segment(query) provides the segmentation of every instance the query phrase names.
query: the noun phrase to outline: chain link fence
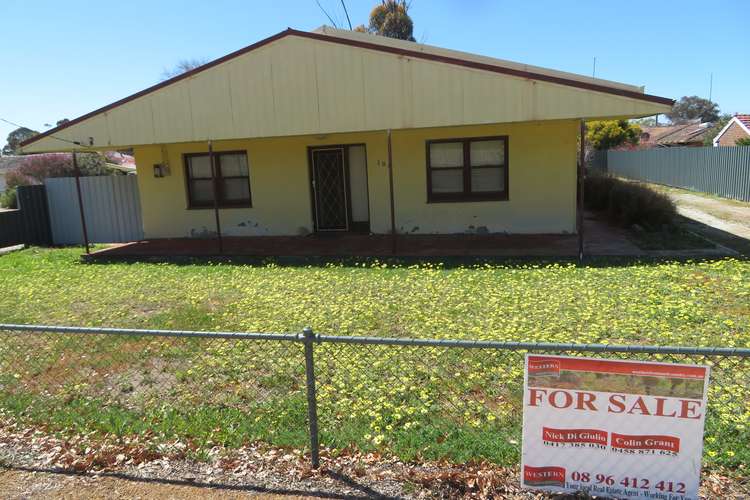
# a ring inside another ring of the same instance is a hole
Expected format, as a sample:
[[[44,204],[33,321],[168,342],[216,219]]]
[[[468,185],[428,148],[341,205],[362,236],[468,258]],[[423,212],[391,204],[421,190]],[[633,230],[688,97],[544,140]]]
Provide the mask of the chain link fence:
[[[197,447],[216,446],[236,447],[258,440],[281,446],[310,447],[312,463],[317,466],[319,444],[329,449],[379,450],[411,461],[443,459],[459,463],[479,459],[502,465],[518,464],[520,458],[524,357],[526,352],[634,360],[711,365],[704,454],[705,465],[748,469],[750,455],[750,349],[557,344],[329,336],[312,333],[268,334],[0,325],[0,416],[33,425],[42,424],[51,431],[123,436],[147,432],[164,438],[188,440]]]

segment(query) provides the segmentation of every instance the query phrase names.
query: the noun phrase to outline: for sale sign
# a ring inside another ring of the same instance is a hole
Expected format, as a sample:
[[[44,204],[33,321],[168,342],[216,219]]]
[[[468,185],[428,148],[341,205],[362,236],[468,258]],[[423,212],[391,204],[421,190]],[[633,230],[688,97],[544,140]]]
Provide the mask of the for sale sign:
[[[709,368],[705,366],[535,355],[527,354],[525,375],[522,465],[521,479],[523,487],[558,492],[585,492],[595,496],[676,500],[698,499],[698,493]]]

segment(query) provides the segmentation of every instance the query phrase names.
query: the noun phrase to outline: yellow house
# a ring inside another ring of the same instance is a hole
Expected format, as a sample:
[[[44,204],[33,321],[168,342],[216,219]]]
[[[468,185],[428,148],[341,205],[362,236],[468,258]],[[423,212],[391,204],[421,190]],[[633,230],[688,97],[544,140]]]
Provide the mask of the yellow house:
[[[214,236],[217,216],[223,236],[290,236],[329,232],[355,232],[416,234],[569,233],[576,232],[577,144],[582,120],[638,117],[670,111],[672,100],[644,93],[644,88],[372,35],[323,27],[312,32],[288,30],[85,115],[31,139],[23,145],[24,152],[133,149],[136,158],[145,237],[149,239]]]

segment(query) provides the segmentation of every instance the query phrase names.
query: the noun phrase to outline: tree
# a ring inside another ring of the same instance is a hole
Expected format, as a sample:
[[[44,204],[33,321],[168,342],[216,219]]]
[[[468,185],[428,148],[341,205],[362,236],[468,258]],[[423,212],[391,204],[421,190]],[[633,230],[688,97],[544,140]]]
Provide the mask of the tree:
[[[640,141],[641,129],[638,125],[630,123],[626,120],[614,120],[612,121],[593,121],[587,123],[586,141],[596,150],[605,150],[615,148],[624,144],[635,145]]]
[[[667,114],[671,121],[675,123],[681,123],[691,120],[700,119],[701,123],[714,122],[719,119],[719,108],[717,104],[707,99],[701,98],[697,96],[683,96],[680,100],[675,103],[671,112]]]
[[[72,155],[68,153],[49,153],[43,154],[29,155],[22,160],[19,166],[5,173],[7,188],[2,201],[3,205],[10,208],[15,208],[16,202],[16,187],[21,186],[42,184],[46,178],[61,177],[71,177],[75,175],[72,160]],[[105,167],[105,156],[98,153],[77,153],[77,162],[82,176],[108,175],[112,173]]]
[[[409,6],[405,0],[381,0],[381,4],[376,6],[370,13],[368,31],[371,33],[392,38],[411,41],[415,41],[413,34],[413,22],[408,13]],[[358,31],[362,28],[358,27],[354,29]]]
[[[179,61],[174,67],[170,69],[166,69],[162,72],[161,79],[166,80],[187,72],[204,65],[209,61],[202,59],[195,58],[193,59],[184,59]]]
[[[2,150],[2,155],[11,155],[20,153],[20,143],[38,134],[38,132],[25,127],[21,127],[12,131],[7,137],[7,144]]]
[[[750,146],[750,138],[748,137],[744,137],[746,138],[740,138],[735,141],[735,145],[738,146]]]
[[[25,185],[34,185],[43,183],[44,179],[56,177],[67,177],[75,175],[71,153],[46,153],[42,154],[29,155],[22,160],[19,166],[6,173],[6,181],[9,188]],[[106,175],[110,173],[105,165],[105,157],[98,153],[76,153],[78,165],[82,176]]]
[[[656,118],[652,116],[653,117],[647,117],[636,119],[631,119],[629,123],[643,127],[652,127],[657,126]]]

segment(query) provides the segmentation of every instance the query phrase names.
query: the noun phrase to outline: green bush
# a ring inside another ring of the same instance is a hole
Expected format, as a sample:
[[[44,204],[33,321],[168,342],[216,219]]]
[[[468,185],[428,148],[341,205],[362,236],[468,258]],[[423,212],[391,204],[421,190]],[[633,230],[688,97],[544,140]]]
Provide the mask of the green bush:
[[[17,208],[17,195],[16,188],[7,188],[6,191],[0,194],[0,207],[7,208]]]
[[[620,226],[627,227],[637,224],[648,230],[658,230],[673,224],[676,213],[675,206],[669,197],[652,189],[645,185],[619,179],[606,175],[590,175],[585,178],[585,204],[587,209],[595,211],[605,212],[610,221]]]

